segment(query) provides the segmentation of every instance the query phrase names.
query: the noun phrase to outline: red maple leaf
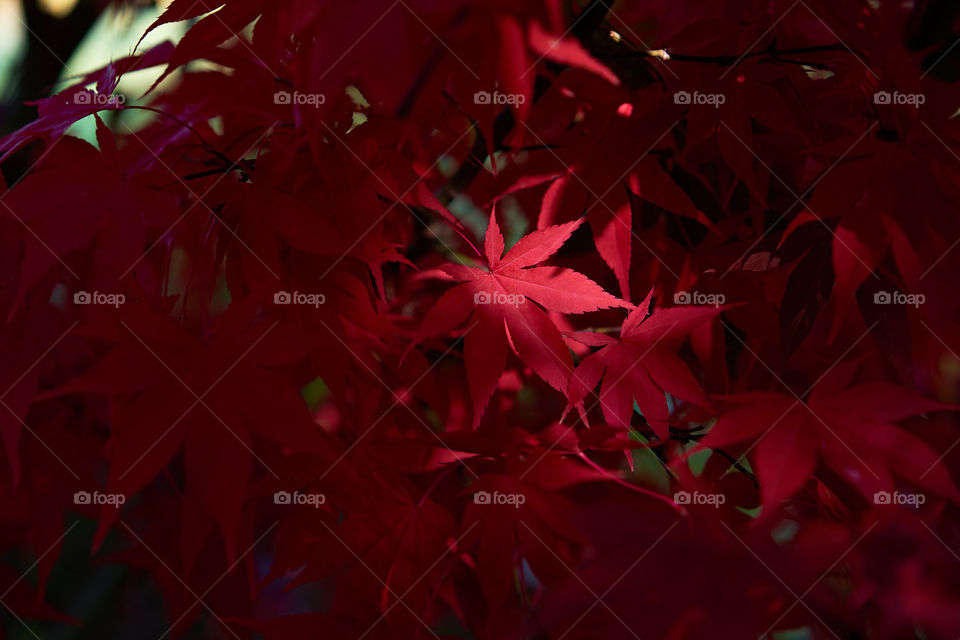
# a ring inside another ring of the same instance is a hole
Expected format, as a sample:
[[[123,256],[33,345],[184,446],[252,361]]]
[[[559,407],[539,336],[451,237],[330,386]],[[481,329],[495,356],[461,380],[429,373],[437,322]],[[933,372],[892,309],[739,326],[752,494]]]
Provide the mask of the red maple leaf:
[[[670,414],[666,394],[707,407],[709,403],[699,384],[684,362],[674,353],[673,347],[691,331],[722,312],[725,307],[676,307],[652,312],[652,290],[645,301],[624,320],[619,338],[599,333],[580,332],[570,336],[586,345],[601,348],[583,359],[570,380],[568,395],[569,407],[577,406],[585,423],[587,419],[584,400],[603,378],[604,382],[598,400],[607,423],[629,429],[635,401],[646,420],[661,441],[667,439]]]
[[[765,508],[772,509],[795,493],[815,473],[818,459],[857,489],[871,503],[876,492],[893,490],[892,474],[955,501],[960,500],[960,493],[937,454],[920,438],[894,423],[922,413],[952,409],[950,405],[929,399],[909,389],[886,382],[865,382],[850,386],[860,360],[839,365],[822,377],[805,399],[778,392],[751,392],[724,397],[733,407],[722,414],[711,430],[699,443],[702,448],[718,448],[741,442],[752,442],[748,455],[757,470]]]
[[[493,210],[485,237],[484,248],[487,269],[463,265],[447,265],[442,270],[453,279],[465,283],[448,290],[427,313],[417,337],[422,339],[449,331],[467,321],[464,352],[474,409],[474,425],[477,425],[506,365],[508,349],[512,349],[530,368],[557,390],[565,391],[573,366],[570,354],[561,334],[544,310],[574,314],[630,305],[609,294],[586,276],[570,269],[537,265],[555,253],[581,224],[580,220],[535,231],[522,238],[504,255],[504,240]]]

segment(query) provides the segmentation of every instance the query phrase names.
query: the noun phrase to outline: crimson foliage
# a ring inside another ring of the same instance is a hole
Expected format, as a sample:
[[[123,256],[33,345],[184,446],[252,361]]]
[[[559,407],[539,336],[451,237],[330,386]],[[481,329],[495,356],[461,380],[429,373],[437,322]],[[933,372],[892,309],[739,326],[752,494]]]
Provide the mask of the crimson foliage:
[[[87,629],[103,605],[128,638],[164,634],[217,638],[749,638],[956,638],[960,630],[959,421],[960,372],[957,289],[960,189],[957,10],[952,2],[765,0],[590,3],[410,0],[355,2],[174,0],[156,24],[193,20],[183,40],[134,52],[37,103],[38,119],[0,142],[5,158],[29,158],[33,167],[0,197],[2,352],[0,515],[9,564],[0,565],[9,632]],[[112,95],[125,73],[162,67],[161,80],[135,104]],[[95,565],[125,567],[100,606],[90,600]],[[97,145],[64,134],[71,123],[94,115]]]

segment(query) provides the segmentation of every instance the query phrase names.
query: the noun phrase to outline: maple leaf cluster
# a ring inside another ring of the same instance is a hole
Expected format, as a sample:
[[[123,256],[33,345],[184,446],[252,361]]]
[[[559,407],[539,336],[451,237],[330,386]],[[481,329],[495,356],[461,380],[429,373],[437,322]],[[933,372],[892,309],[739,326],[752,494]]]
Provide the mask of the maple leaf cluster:
[[[6,175],[0,206],[0,393],[1,603],[10,637],[106,628],[114,637],[607,639],[794,638],[953,639],[960,633],[959,355],[960,157],[958,10],[953,3],[868,0],[605,2],[174,0],[150,28],[187,20],[183,39],[137,50],[37,101],[37,119],[0,141]],[[151,68],[158,80],[136,101],[115,95],[121,79]],[[95,142],[66,133],[84,118],[96,122]],[[9,158],[28,159],[29,171],[12,176]]]

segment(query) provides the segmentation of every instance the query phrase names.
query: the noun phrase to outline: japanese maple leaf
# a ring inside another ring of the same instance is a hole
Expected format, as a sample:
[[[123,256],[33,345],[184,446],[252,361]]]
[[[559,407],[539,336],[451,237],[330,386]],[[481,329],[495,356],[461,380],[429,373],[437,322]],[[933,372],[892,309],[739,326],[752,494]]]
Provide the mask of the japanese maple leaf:
[[[621,84],[620,80],[614,72],[597,60],[574,38],[557,37],[547,32],[538,22],[534,21],[530,24],[529,41],[531,48],[541,56],[555,62],[584,70],[596,74],[617,87]]]
[[[626,318],[621,328],[620,338],[592,332],[581,332],[571,336],[584,344],[601,348],[583,359],[570,380],[568,392],[568,409],[576,405],[586,423],[586,412],[583,401],[604,377],[603,386],[598,398],[605,419],[613,426],[629,427],[635,401],[642,414],[662,442],[667,438],[670,412],[665,393],[707,407],[709,403],[699,384],[685,364],[673,351],[676,342],[694,329],[723,311],[726,307],[675,307],[651,313],[652,290],[644,302]]]
[[[186,0],[181,0],[170,4],[164,12],[147,30],[141,38],[145,37],[155,28],[164,24],[200,17],[218,8],[215,15],[205,16],[193,24],[177,45],[169,58],[167,66],[151,87],[151,92],[168,75],[181,66],[193,60],[212,55],[218,46],[233,37],[262,13],[256,3],[245,0],[233,0],[229,2],[190,2]]]
[[[639,239],[634,228],[634,208],[641,200],[662,209],[697,222],[711,230],[716,229],[708,217],[695,206],[688,196],[654,157],[648,156],[638,161],[633,156],[618,151],[618,141],[635,137],[654,138],[663,131],[653,123],[640,126],[619,117],[611,121],[607,132],[590,144],[562,139],[570,148],[547,160],[558,160],[571,167],[551,183],[544,195],[538,221],[538,226],[580,215],[586,211],[598,254],[616,275],[622,297],[630,298],[630,274],[634,239]]]
[[[121,75],[134,70],[140,70],[163,63],[171,56],[174,46],[168,42],[163,42],[144,53],[123,58],[85,75],[80,80],[56,94],[27,104],[37,106],[38,118],[0,140],[0,156],[5,156],[36,140],[52,141],[58,138],[75,122],[103,110],[120,110],[123,106],[122,97],[113,96]],[[96,92],[84,87],[95,82]]]
[[[749,440],[754,444],[750,451],[751,461],[757,471],[765,509],[771,509],[794,493],[813,475],[819,458],[872,502],[877,491],[890,491],[893,485],[890,472],[920,487],[957,501],[960,494],[935,452],[920,438],[897,426],[896,422],[922,413],[947,409],[952,407],[924,397],[909,389],[885,382],[867,382],[849,386],[858,366],[858,361],[837,366],[814,387],[805,403],[790,395],[773,392],[750,392],[727,397],[736,407],[722,414],[710,432],[700,442],[700,447],[717,448]]]
[[[465,492],[469,500],[462,517],[462,548],[470,554],[490,615],[505,614],[509,600],[516,592],[514,576],[524,576],[528,570],[548,584],[563,577],[563,566],[557,564],[557,558],[567,553],[570,545],[586,542],[586,534],[578,517],[579,510],[562,491],[586,484],[601,483],[610,479],[607,475],[560,455],[533,456],[523,461],[512,451],[503,469],[481,475]],[[498,500],[496,495],[513,498],[512,504]],[[494,499],[484,502],[484,494]]]
[[[446,292],[428,312],[417,338],[422,339],[452,330],[468,319],[464,348],[468,379],[474,406],[474,425],[477,425],[504,369],[509,348],[538,375],[556,389],[565,392],[570,374],[573,369],[570,353],[559,331],[544,311],[576,314],[614,307],[630,307],[582,274],[565,268],[536,266],[557,251],[581,223],[582,219],[536,231],[522,238],[504,255],[504,241],[493,210],[485,237],[484,248],[487,269],[460,265],[448,265],[442,269],[449,276],[464,283]]]

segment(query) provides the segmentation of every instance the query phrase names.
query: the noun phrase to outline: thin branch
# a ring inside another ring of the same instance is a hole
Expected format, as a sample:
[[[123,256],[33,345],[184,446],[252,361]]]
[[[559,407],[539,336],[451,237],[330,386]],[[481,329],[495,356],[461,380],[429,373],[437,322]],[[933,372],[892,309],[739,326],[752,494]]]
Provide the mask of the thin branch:
[[[813,67],[821,67],[820,63],[810,63],[793,60],[781,60],[780,56],[789,56],[827,52],[847,52],[857,55],[861,54],[841,43],[777,50],[774,42],[766,48],[743,55],[728,55],[708,56],[690,55],[672,52],[667,49],[654,52],[650,51],[640,50],[602,54],[597,57],[613,59],[648,58],[660,58],[666,61],[697,62],[722,66],[732,66],[743,60],[756,57],[767,56],[775,60],[797,64],[806,64]]]

